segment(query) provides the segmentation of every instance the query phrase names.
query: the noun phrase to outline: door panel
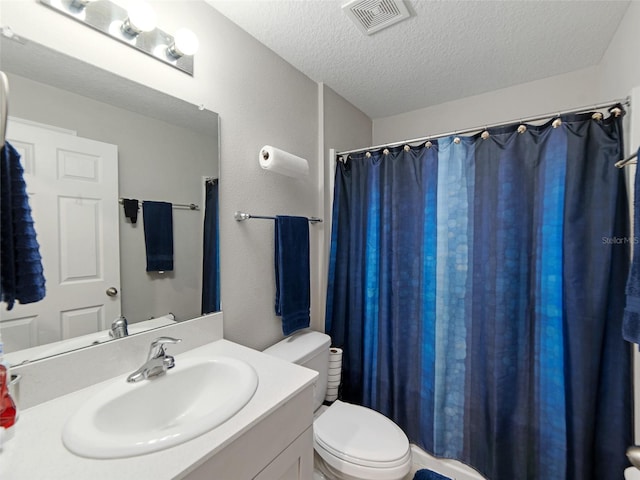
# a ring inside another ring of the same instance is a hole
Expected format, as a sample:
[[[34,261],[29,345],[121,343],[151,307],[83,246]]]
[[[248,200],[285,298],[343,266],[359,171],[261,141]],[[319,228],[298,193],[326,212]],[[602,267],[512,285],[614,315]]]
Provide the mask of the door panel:
[[[0,322],[7,351],[17,350],[106,329],[114,318],[120,315],[120,296],[108,297],[105,291],[110,287],[120,288],[117,146],[104,143],[17,121],[11,121],[8,125],[7,139],[21,154],[32,212],[41,252],[46,283],[46,297],[40,302],[24,305],[16,304],[10,312],[2,305],[0,312]]]

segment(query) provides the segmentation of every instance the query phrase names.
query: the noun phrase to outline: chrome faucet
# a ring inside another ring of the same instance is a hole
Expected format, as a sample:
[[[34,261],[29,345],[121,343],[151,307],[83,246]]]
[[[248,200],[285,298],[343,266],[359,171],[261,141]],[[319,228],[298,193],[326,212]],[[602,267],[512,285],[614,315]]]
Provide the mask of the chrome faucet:
[[[132,373],[127,378],[127,382],[137,382],[146,379],[151,379],[165,374],[167,370],[175,366],[175,362],[174,357],[166,354],[165,349],[165,345],[178,343],[182,340],[170,337],[158,337],[151,344],[146,362],[139,369]]]
[[[115,338],[122,338],[128,335],[128,323],[125,317],[121,315],[112,322],[109,334],[110,337]]]

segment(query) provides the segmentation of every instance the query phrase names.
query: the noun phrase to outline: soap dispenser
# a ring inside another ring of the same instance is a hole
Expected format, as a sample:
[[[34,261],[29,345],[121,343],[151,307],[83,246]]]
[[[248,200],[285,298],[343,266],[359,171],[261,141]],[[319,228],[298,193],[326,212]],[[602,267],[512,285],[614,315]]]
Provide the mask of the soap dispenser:
[[[0,364],[0,427],[8,430],[11,427],[15,424],[17,411],[15,404],[9,393],[9,383],[10,379],[5,365]]]

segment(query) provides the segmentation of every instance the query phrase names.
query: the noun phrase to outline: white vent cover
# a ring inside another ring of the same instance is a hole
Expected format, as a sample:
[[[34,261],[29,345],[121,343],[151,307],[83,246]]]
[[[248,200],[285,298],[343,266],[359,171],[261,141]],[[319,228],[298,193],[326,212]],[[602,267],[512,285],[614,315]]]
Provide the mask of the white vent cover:
[[[341,6],[343,10],[348,16],[364,34],[370,35],[378,31],[410,17],[410,13],[402,0],[353,0]]]

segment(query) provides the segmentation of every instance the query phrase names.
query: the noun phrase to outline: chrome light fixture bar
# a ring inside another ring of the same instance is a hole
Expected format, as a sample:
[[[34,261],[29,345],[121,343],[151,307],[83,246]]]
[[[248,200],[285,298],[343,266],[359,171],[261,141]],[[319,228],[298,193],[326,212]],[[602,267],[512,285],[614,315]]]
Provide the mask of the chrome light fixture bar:
[[[146,4],[139,2],[133,2],[132,7],[127,10],[109,0],[39,0],[41,4],[69,17],[171,66],[193,76],[194,66],[194,55],[198,47],[198,40],[192,32],[184,29],[178,30],[175,38],[155,26],[155,15]]]

